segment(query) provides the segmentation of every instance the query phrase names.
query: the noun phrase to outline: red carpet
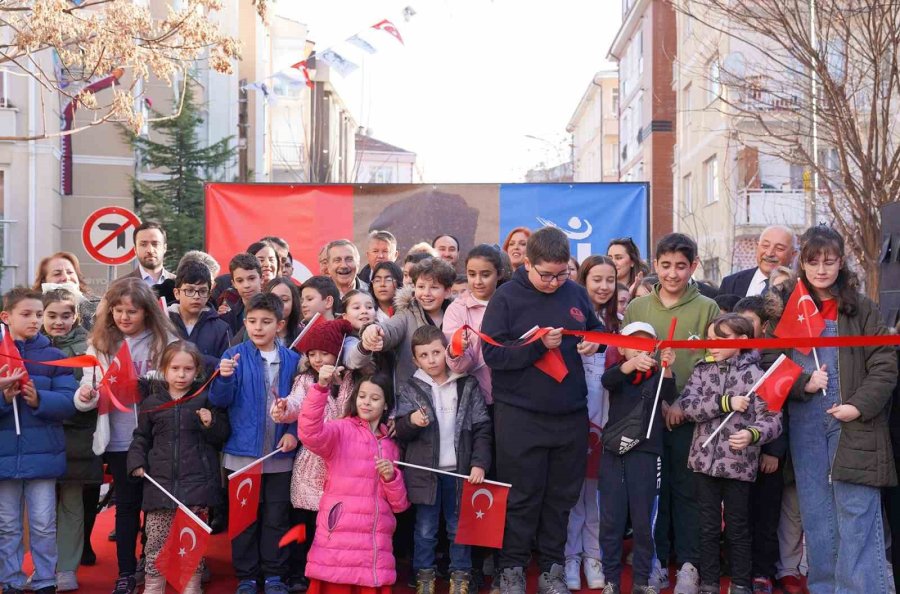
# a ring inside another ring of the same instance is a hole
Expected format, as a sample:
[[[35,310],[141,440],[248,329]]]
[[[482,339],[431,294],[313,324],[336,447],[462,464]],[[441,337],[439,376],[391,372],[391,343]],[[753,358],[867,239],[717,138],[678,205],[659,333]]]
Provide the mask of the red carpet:
[[[117,575],[115,543],[108,541],[107,536],[114,524],[114,510],[105,510],[98,516],[93,535],[93,546],[98,558],[97,566],[89,567],[81,567],[78,572],[79,592],[87,594],[100,594],[110,592]],[[206,586],[205,593],[210,594],[232,594],[236,588],[237,582],[232,572],[230,548],[227,534],[220,534],[212,537],[207,559],[213,578],[211,583]],[[401,594],[410,594],[415,591],[405,586],[407,568],[400,567],[400,580],[394,590]],[[623,577],[622,591],[627,594],[631,592],[631,568],[626,565]],[[536,591],[537,572],[533,567],[528,576],[528,592]],[[438,592],[447,592],[446,583],[439,583]],[[727,593],[727,580],[723,580],[722,593]],[[26,571],[30,573],[30,560],[26,559]],[[166,593],[176,593],[170,586]],[[584,589],[582,593],[599,592]],[[662,594],[669,594],[672,590],[664,590]],[[674,569],[670,577],[674,582]],[[780,594],[780,590],[775,591]]]

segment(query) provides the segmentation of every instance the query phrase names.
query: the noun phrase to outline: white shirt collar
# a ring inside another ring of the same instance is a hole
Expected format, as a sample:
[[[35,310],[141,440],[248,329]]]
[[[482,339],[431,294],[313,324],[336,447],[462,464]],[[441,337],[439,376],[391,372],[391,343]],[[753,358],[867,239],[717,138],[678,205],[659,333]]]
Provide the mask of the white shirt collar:
[[[760,295],[766,287],[765,283],[769,278],[757,267],[756,271],[750,282],[745,296],[753,296]]]
[[[166,272],[164,267],[160,273],[159,280],[154,280],[152,274],[148,271],[139,263],[138,266],[142,280],[150,286],[157,284],[165,279]]]

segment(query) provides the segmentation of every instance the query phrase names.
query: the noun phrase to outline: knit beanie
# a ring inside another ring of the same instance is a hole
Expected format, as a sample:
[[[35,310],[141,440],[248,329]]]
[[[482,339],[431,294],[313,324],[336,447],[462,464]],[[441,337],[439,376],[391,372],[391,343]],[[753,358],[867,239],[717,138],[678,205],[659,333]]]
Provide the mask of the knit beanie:
[[[333,355],[337,357],[340,351],[345,335],[351,333],[353,329],[349,321],[341,319],[335,320],[316,322],[303,337],[298,346],[301,353],[306,354],[310,351],[315,350],[319,350]]]

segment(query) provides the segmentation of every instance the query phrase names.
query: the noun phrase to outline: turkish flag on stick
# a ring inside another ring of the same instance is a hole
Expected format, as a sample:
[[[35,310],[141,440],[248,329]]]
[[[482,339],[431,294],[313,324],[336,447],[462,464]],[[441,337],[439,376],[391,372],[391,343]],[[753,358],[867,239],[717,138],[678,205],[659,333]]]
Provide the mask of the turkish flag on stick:
[[[136,405],[139,399],[138,390],[138,378],[132,360],[127,341],[123,342],[117,354],[104,374],[99,386],[100,395],[99,404],[99,414],[106,414],[110,411],[112,406],[123,412],[129,412],[126,407]]]
[[[589,426],[588,459],[587,457],[586,479],[598,480],[599,476],[599,468],[600,458],[603,452],[602,437],[602,428],[590,421]]]
[[[502,549],[505,524],[506,510],[509,487],[485,483],[479,484],[474,484],[464,481],[461,497],[457,530],[455,544],[477,546]]]
[[[825,329],[825,323],[814,301],[808,292],[802,280],[798,280],[794,289],[783,311],[781,318],[774,331],[774,335],[780,338],[819,337]],[[800,348],[794,348],[805,355],[809,355],[811,347]]]
[[[157,569],[178,592],[183,592],[189,581],[196,571],[208,547],[210,535],[206,527],[194,520],[180,505],[177,510],[167,538],[155,562]]]
[[[229,539],[233,540],[257,520],[262,479],[261,475],[263,464],[259,463],[251,467],[242,473],[229,477],[228,489],[229,493],[229,524],[228,529]]]
[[[803,371],[801,367],[782,354],[770,368],[755,390],[758,396],[766,402],[769,411],[776,412],[781,410],[793,385]]]
[[[25,374],[19,382],[20,387],[28,383],[30,379],[18,349],[6,325],[1,325],[0,330],[3,335],[0,345],[0,366],[4,365],[8,365],[8,373],[11,374],[21,369]]]

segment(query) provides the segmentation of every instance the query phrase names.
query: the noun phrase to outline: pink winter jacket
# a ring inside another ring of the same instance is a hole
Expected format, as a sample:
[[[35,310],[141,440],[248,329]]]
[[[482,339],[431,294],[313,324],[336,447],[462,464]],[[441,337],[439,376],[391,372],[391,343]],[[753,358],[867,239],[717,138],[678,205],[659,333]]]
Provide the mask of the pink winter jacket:
[[[326,468],[325,461],[306,447],[302,447],[295,457],[291,480],[291,503],[296,508],[317,511],[324,487],[326,476]],[[309,373],[303,373],[296,379],[290,395],[288,396],[284,422],[291,423],[298,419],[303,401],[308,394],[311,386],[318,385],[315,377]],[[347,373],[339,387],[337,398],[329,396],[325,404],[324,421],[332,421],[345,416],[346,407],[353,390],[352,374]]]
[[[391,585],[396,581],[395,561],[392,550],[392,538],[396,525],[395,514],[409,507],[401,471],[397,470],[389,483],[382,480],[375,470],[375,458],[399,459],[399,448],[387,436],[387,429],[382,424],[377,435],[373,434],[368,424],[357,417],[348,417],[324,423],[324,410],[329,393],[316,384],[310,390],[302,405],[298,431],[301,440],[309,450],[321,456],[327,464],[327,478],[317,520],[317,528],[306,566],[306,577],[334,583],[371,587]]]
[[[455,358],[451,357],[448,349],[446,358],[449,368],[456,373],[472,375],[476,378],[484,396],[485,403],[489,405],[493,403],[491,388],[491,370],[486,365],[483,357],[481,341],[474,333],[468,332],[468,342],[462,355]],[[486,306],[478,303],[468,290],[450,304],[444,314],[442,329],[449,343],[454,332],[465,324],[480,331]]]

